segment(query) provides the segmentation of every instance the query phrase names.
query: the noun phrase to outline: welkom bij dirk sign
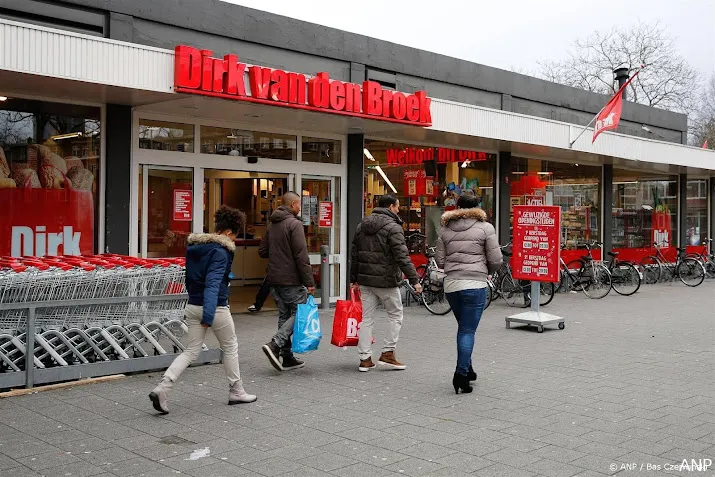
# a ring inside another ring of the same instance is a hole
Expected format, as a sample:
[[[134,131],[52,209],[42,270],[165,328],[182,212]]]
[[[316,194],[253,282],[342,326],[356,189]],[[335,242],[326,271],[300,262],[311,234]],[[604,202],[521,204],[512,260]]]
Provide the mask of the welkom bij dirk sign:
[[[384,89],[376,81],[365,81],[362,85],[330,79],[328,72],[321,72],[310,78],[303,74],[241,63],[237,55],[225,55],[223,59],[214,58],[212,51],[181,45],[175,48],[174,88],[176,92],[201,95],[322,112],[428,127],[432,122],[430,108],[431,100],[423,90],[410,94]]]

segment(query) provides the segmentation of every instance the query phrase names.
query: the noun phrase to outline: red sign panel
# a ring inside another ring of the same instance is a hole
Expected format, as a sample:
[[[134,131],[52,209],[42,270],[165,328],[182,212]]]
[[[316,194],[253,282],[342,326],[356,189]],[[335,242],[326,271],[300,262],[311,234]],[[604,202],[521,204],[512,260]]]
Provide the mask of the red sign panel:
[[[185,190],[177,189],[173,191],[173,221],[186,222],[192,220],[192,190]]]
[[[427,191],[426,174],[424,169],[408,169],[403,171],[404,189],[403,189],[406,196],[412,197],[425,195]]]
[[[303,74],[240,63],[236,55],[225,55],[223,59],[213,58],[213,52],[182,45],[175,48],[175,75],[174,84],[176,92],[195,94],[303,109],[427,127],[431,125],[430,99],[423,90],[410,94],[383,89],[379,83],[367,80],[361,85],[330,79],[328,72],[321,72],[309,79]],[[246,72],[250,89],[246,88]]]
[[[328,201],[320,201],[319,204],[319,227],[330,228],[333,224],[333,203]]]
[[[545,204],[545,197],[541,195],[526,195],[525,198],[525,205],[540,206],[546,205]]]
[[[449,148],[410,148],[398,149],[393,148],[385,150],[388,165],[403,165],[420,164],[437,159],[437,163],[472,162],[486,161],[489,157],[488,153],[475,151],[448,149]]]
[[[514,206],[514,234],[512,264],[514,278],[524,280],[547,282],[559,282],[560,235],[561,209],[557,206]]]

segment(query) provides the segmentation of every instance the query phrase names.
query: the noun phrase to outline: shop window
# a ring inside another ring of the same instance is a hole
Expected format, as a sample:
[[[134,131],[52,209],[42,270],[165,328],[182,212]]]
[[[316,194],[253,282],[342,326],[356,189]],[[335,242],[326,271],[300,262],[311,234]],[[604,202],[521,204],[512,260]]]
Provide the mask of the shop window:
[[[194,151],[194,125],[172,122],[144,119],[140,119],[139,130],[139,145],[140,149],[147,149],[178,152],[188,152],[190,153]]]
[[[512,158],[511,165],[511,213],[510,224],[513,219],[513,205],[551,205],[560,206],[562,213],[562,242],[567,249],[577,249],[585,242],[592,240],[600,240],[600,188],[601,168],[582,164],[578,165],[534,159]]]
[[[201,145],[200,152],[206,154],[214,154],[234,156],[253,157],[286,160],[297,160],[297,136],[265,132],[253,131],[206,126],[201,126]]]
[[[334,164],[341,164],[341,146],[342,144],[340,140],[324,139],[308,137],[302,137],[302,161],[306,162],[310,162]]]
[[[91,254],[97,251],[96,239],[99,189],[100,145],[100,108],[8,98],[0,104],[0,202],[3,206],[3,212],[0,216],[0,255],[66,255]]]
[[[483,152],[434,147],[409,145],[366,139],[364,155],[364,182],[365,214],[369,215],[376,206],[381,195],[390,194],[397,196],[400,202],[400,213],[414,262],[424,261],[425,245],[435,245],[441,226],[440,221],[443,211],[455,208],[457,198],[463,194],[473,194],[481,199],[481,206],[487,214],[489,222],[494,223],[494,181],[497,155]],[[427,236],[426,240],[419,239],[419,235]]]
[[[656,244],[667,247],[675,246],[677,242],[677,195],[678,185],[676,176],[660,176],[640,174],[628,171],[614,170],[613,193],[613,248],[649,248]]]
[[[708,236],[709,223],[708,218],[708,204],[707,200],[708,196],[708,180],[703,179],[697,180],[687,180],[687,220],[686,227],[687,245],[698,246],[707,245],[706,240]]]

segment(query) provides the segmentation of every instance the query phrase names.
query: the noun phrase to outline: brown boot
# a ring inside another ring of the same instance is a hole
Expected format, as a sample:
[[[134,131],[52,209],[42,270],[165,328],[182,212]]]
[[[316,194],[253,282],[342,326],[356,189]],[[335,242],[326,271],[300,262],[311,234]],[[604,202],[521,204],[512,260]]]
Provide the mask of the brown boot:
[[[387,351],[382,353],[378,361],[378,364],[385,366],[391,369],[398,370],[404,370],[407,366],[403,364],[396,360],[394,351]]]
[[[369,357],[365,360],[360,360],[359,371],[362,372],[367,372],[374,368],[376,366],[372,361],[371,357]]]

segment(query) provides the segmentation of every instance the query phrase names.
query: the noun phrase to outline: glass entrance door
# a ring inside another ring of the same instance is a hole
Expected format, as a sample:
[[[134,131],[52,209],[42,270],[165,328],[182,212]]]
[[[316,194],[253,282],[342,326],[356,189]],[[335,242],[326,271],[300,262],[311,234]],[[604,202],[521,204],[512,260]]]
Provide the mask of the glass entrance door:
[[[145,258],[164,257],[177,257],[184,256],[186,252],[186,241],[193,228],[194,213],[193,206],[193,170],[189,168],[174,168],[143,165],[140,170],[139,185],[140,208],[139,212],[140,228],[140,255]]]
[[[309,255],[316,283],[316,292],[315,297],[322,299],[321,292],[320,259],[321,246],[327,246],[329,251],[330,277],[330,297],[338,297],[345,284],[340,283],[341,274],[340,265],[340,205],[339,196],[335,192],[340,190],[340,177],[311,176],[303,175],[301,191],[302,199],[302,209],[301,213],[304,223]]]

